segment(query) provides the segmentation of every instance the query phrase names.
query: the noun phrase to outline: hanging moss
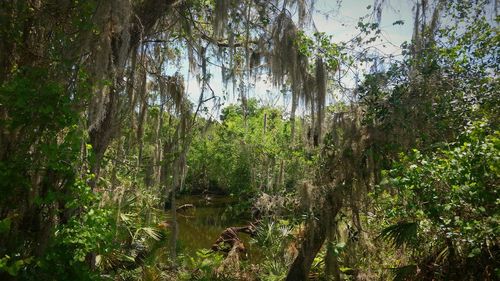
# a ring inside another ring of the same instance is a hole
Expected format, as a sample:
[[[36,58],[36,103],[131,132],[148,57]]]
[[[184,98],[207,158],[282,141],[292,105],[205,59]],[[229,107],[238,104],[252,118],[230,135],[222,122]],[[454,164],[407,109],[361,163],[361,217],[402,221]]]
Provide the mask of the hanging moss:
[[[319,56],[316,60],[316,67],[315,65],[316,73],[316,99],[315,97],[316,105],[316,112],[317,116],[316,121],[316,128],[315,145],[321,142],[322,134],[322,128],[324,117],[324,110],[326,99],[326,78],[327,80],[326,68],[322,60]]]
[[[171,97],[175,106],[177,111],[180,111],[183,105],[185,98],[185,93],[184,80],[182,76],[178,75],[173,75],[175,76],[168,76],[166,79],[165,84],[166,82],[167,95]]]
[[[115,91],[113,85],[110,85],[110,81],[114,82],[114,77],[123,75],[126,63],[129,57],[130,45],[130,35],[132,7],[130,1],[124,0],[118,1],[110,1],[103,4],[97,12],[96,25],[102,27],[99,39],[95,41],[91,47],[95,51],[89,68],[94,81],[96,84],[95,92],[89,109],[90,131],[98,129],[108,114],[115,114],[109,111],[111,99],[110,91]]]
[[[230,9],[231,0],[216,0],[215,3],[215,10],[214,25],[213,23],[214,29],[214,33],[219,37],[223,36],[225,31],[225,27],[228,21],[228,17]]]

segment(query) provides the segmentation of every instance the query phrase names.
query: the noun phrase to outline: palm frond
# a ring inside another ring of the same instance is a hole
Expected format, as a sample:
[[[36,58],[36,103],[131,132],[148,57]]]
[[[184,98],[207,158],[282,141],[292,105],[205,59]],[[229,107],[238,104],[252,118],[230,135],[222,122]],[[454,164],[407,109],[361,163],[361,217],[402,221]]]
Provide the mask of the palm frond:
[[[412,280],[412,276],[413,277],[416,275],[417,271],[417,266],[415,265],[406,265],[408,266],[404,266],[396,268],[392,268],[390,269],[393,276],[393,280],[396,281],[403,281]]]
[[[390,242],[393,246],[398,248],[404,246],[402,245],[408,244],[416,240],[417,234],[418,222],[400,222],[390,226],[382,230],[379,236],[377,237]]]
[[[143,227],[142,230],[150,237],[158,241],[162,238],[162,234],[161,233],[158,229],[151,227]]]

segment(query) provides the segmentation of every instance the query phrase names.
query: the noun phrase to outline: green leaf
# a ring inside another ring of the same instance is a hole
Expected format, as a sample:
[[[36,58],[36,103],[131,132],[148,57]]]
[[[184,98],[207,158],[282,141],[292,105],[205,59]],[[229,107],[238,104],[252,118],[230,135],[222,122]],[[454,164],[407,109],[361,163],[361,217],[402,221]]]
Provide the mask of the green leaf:
[[[392,243],[392,245],[398,248],[415,240],[417,235],[418,223],[414,222],[402,222],[392,225],[382,230],[378,238],[381,238]]]
[[[9,232],[11,225],[11,219],[8,217],[0,221],[0,234],[3,233]]]

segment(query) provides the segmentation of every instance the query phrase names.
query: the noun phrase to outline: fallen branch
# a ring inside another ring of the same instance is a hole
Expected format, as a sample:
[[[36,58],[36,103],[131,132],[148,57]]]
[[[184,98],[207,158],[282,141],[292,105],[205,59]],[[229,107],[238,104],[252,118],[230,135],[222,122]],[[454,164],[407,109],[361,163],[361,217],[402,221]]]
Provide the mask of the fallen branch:
[[[176,210],[177,212],[186,210],[192,208],[196,207],[192,204],[185,204],[183,205],[182,205],[178,207],[177,208]]]
[[[252,223],[251,225],[242,227],[230,227],[225,229],[220,235],[211,248],[214,251],[219,251],[228,252],[236,246],[243,252],[246,252],[244,245],[240,238],[238,237],[238,233],[245,233],[254,236],[257,231]]]

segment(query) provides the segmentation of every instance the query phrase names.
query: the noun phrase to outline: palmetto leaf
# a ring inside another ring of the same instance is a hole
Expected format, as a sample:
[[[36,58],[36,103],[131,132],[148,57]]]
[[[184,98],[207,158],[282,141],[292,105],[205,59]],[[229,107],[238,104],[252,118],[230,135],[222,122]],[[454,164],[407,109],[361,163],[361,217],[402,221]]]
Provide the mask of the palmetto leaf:
[[[415,240],[417,236],[417,232],[418,224],[417,222],[400,222],[390,226],[382,230],[378,237],[391,242],[393,246],[397,247],[401,247],[406,244],[408,244]]]
[[[417,272],[417,266],[415,265],[406,265],[408,266],[404,266],[396,268],[391,268],[391,271],[394,277],[393,280],[396,281],[400,281],[411,280],[411,278],[415,276]]]
[[[143,227],[142,230],[149,236],[154,239],[158,241],[161,239],[162,235],[160,231],[158,229],[150,227]]]
[[[141,227],[136,230],[132,238],[133,238],[133,241],[136,241],[140,232],[144,232],[145,234],[151,238],[152,238],[157,241],[159,241],[162,237],[160,230],[152,227]]]
[[[134,215],[131,216],[131,214],[121,213],[120,212],[120,217],[121,221],[126,222],[126,223],[131,221],[131,217]]]

